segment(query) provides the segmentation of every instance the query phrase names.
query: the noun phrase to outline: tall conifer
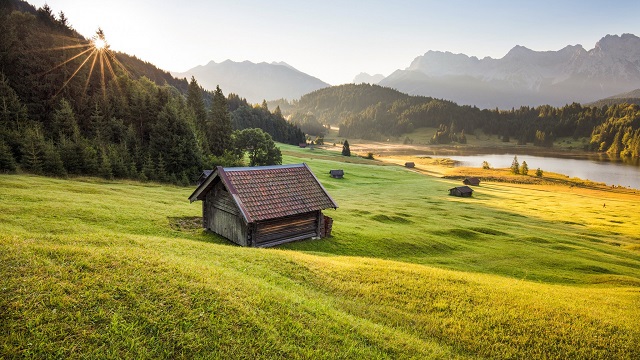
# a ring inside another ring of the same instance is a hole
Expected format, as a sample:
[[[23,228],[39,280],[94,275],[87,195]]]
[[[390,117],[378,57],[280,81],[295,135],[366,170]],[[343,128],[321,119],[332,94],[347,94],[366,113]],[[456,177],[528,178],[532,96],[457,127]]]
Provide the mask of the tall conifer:
[[[212,106],[207,128],[208,141],[210,145],[209,149],[211,153],[216,156],[220,156],[231,146],[231,132],[232,134],[231,117],[228,108],[227,101],[219,86],[217,86],[214,93]]]

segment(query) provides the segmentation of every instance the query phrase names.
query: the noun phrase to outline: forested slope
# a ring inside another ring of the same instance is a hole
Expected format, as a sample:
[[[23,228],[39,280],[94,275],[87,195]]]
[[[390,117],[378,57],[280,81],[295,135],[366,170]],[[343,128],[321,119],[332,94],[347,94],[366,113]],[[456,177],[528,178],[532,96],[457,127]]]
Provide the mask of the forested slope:
[[[267,132],[269,137],[259,136],[260,141],[270,142],[274,140],[295,144],[304,140],[304,135],[297,127],[286,122],[279,112],[271,113],[266,107],[254,109],[236,94],[227,99],[220,88],[213,92],[205,92],[195,80],[175,79],[167,72],[134,57],[112,51],[103,32],[99,29],[91,39],[86,39],[75,31],[62,11],[56,16],[47,5],[39,9],[19,0],[0,2],[0,172],[22,171],[60,176],[70,174],[166,181],[185,185],[196,179],[203,167],[242,163],[242,151],[234,142],[234,129],[259,128]],[[231,120],[242,117],[231,115],[230,105],[244,108],[253,115],[246,121]]]
[[[559,107],[545,106],[531,107],[525,106],[508,110],[482,109],[472,106],[462,106],[450,101],[420,96],[410,96],[389,88],[366,84],[355,85],[349,84],[319,90],[306,95],[289,110],[293,117],[303,114],[308,117],[312,115],[325,124],[340,124],[339,136],[346,138],[360,138],[378,140],[410,133],[417,128],[429,127],[438,129],[431,142],[437,144],[466,141],[466,134],[481,128],[485,133],[501,136],[504,141],[516,141],[521,144],[530,143],[539,146],[551,146],[555,138],[562,137],[587,138],[591,140],[584,150],[605,151],[615,155],[636,156],[638,129],[637,119],[639,115],[638,105],[622,103],[609,106],[585,106],[575,103]],[[612,128],[604,123],[620,124]],[[619,132],[619,143],[613,140]]]

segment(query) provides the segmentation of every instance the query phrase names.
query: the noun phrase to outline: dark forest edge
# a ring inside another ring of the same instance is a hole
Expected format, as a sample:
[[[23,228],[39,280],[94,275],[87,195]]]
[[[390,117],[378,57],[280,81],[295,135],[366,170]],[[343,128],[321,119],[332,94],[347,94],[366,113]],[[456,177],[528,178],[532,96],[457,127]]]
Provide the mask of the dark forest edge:
[[[272,113],[264,102],[261,106],[253,106],[235,93],[225,97],[221,89],[206,91],[192,78],[190,82],[173,78],[170,74],[134,57],[119,53],[108,53],[111,64],[102,65],[102,75],[83,65],[84,56],[68,61],[90,42],[71,28],[63,12],[55,16],[47,5],[37,10],[25,2],[12,0],[0,2],[0,172],[20,171],[54,176],[83,175],[158,181],[187,186],[195,181],[203,169],[221,165],[228,166],[243,165],[247,156],[250,166],[281,163],[281,154],[274,141],[291,144],[304,142],[304,133],[296,126],[286,121],[277,107]],[[107,73],[106,65],[114,70]]]

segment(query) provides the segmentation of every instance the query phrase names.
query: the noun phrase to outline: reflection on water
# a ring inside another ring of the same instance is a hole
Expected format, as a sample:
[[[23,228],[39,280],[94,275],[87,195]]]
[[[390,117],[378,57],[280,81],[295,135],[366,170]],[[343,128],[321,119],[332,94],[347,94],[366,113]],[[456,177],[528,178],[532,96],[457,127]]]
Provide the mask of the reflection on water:
[[[609,157],[605,155],[574,155],[563,158],[557,157],[540,156],[517,154],[520,165],[525,160],[531,172],[538,168],[543,170],[594,181],[614,185],[640,189],[640,161],[636,159],[622,159]],[[481,167],[483,161],[487,161],[494,168],[509,168],[515,155],[511,154],[454,155],[450,154],[438,154],[438,156],[444,156],[460,162],[458,166]]]

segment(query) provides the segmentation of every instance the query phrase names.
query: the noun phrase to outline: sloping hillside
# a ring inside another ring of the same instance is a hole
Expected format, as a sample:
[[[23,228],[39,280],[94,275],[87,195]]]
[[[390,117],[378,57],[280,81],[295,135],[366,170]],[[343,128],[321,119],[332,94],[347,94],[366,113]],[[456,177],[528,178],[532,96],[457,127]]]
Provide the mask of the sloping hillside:
[[[327,213],[334,218],[333,237],[269,249],[239,248],[212,234],[203,233],[198,223],[201,207],[186,200],[192,189],[141,183],[90,179],[61,180],[41,177],[0,175],[0,319],[0,357],[63,358],[335,358],[337,353],[343,358],[637,358],[640,354],[639,336],[640,240],[637,236],[638,195],[569,188],[483,183],[469,199],[451,198],[446,191],[454,182],[424,176],[399,167],[335,162],[343,159],[335,153],[284,146],[285,162],[300,162],[304,158],[341,208]],[[345,169],[345,179],[330,179],[328,170],[337,167]]]

